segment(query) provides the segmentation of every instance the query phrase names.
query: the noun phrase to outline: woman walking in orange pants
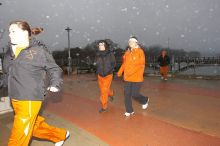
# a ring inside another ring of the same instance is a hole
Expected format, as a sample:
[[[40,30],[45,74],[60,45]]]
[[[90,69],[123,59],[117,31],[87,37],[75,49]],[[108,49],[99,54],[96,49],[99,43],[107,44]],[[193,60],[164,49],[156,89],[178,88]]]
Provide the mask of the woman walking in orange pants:
[[[170,59],[169,56],[168,56],[166,51],[164,49],[161,53],[161,54],[158,58],[158,62],[160,66],[160,69],[161,79],[167,81],[167,77],[169,70]]]
[[[3,65],[4,69],[4,73],[8,74],[8,88],[9,96],[11,100],[15,115],[14,117],[14,121],[9,140],[8,146],[28,146],[32,136],[54,142],[56,146],[62,146],[64,142],[70,135],[69,131],[51,126],[46,123],[43,117],[38,114],[40,110],[44,98],[45,89],[44,85],[45,77],[46,72],[49,77],[50,86],[46,89],[52,92],[58,92],[60,89],[63,82],[62,77],[62,71],[55,62],[51,54],[48,50],[43,44],[38,41],[32,40],[32,35],[36,35],[44,30],[40,28],[31,29],[28,23],[24,21],[15,21],[10,23],[9,28],[9,34],[11,47],[7,51],[5,55]]]
[[[113,99],[113,92],[111,89],[111,84],[113,77],[113,73],[116,62],[115,59],[113,52],[111,52],[107,43],[105,40],[102,40],[98,42],[98,50],[96,60],[97,72],[98,76],[98,80],[100,91],[100,99],[102,106],[102,108],[98,111],[101,113],[105,112],[106,111],[108,107],[107,102],[108,104],[108,99],[109,97],[111,102]]]

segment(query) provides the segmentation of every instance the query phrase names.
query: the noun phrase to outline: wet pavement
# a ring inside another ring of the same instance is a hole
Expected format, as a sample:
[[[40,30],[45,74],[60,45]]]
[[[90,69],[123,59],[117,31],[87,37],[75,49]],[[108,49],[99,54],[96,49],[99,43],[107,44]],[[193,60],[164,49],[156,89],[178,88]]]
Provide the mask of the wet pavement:
[[[79,75],[74,75],[70,77],[65,77],[64,90],[62,97],[51,97],[55,95],[49,95],[48,99],[45,105],[44,115],[49,124],[65,128],[70,130],[71,136],[69,140],[65,142],[64,146],[103,146],[107,145],[116,146],[199,146],[216,146],[220,145],[220,80],[200,80],[190,79],[192,80],[171,78],[167,81],[161,81],[159,77],[146,77],[141,92],[149,97],[150,101],[148,109],[142,110],[140,105],[133,100],[133,105],[135,114],[128,118],[123,116],[124,112],[123,93],[123,82],[121,78],[114,78],[112,86],[115,93],[115,100],[109,103],[108,111],[102,114],[98,113],[100,107],[99,96],[99,91],[96,76],[93,74],[83,74]],[[13,119],[12,113],[0,115],[0,146],[6,145]],[[30,146],[52,146],[52,143],[33,140]]]

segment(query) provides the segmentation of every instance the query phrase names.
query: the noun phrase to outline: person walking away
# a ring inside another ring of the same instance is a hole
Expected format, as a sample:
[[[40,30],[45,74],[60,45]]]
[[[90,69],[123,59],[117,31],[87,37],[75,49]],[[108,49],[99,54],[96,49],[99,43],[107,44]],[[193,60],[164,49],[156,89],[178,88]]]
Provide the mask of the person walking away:
[[[32,36],[40,33],[44,30],[41,28],[37,28],[31,29],[28,23],[24,21],[14,21],[10,23],[9,27],[10,47],[7,51],[4,57],[3,66],[3,70],[6,75],[7,73],[8,87],[8,93],[11,100],[12,105],[14,112],[14,121],[9,140],[8,146],[28,146],[32,137],[36,137],[42,139],[51,141],[55,143],[55,146],[62,146],[64,142],[69,136],[70,134],[68,130],[66,130],[48,125],[43,117],[39,115],[42,103],[44,99],[45,88],[44,83],[45,75],[48,75],[50,86],[46,89],[52,92],[58,92],[61,88],[63,82],[62,77],[62,71],[58,65],[55,62],[51,54],[44,44],[38,43],[32,39]]]
[[[142,106],[142,109],[147,109],[149,101],[149,99],[147,96],[143,96],[143,95],[139,93],[144,80],[144,76],[145,62],[145,56],[144,51],[140,47],[138,43],[138,41],[136,37],[131,37],[128,42],[129,47],[126,51],[123,57],[123,62],[117,74],[118,78],[119,77],[123,74],[124,79],[125,83],[124,88],[124,94],[125,98],[124,100],[126,113],[125,111],[124,115],[128,117],[134,114],[134,111],[132,105],[132,98],[139,102]]]

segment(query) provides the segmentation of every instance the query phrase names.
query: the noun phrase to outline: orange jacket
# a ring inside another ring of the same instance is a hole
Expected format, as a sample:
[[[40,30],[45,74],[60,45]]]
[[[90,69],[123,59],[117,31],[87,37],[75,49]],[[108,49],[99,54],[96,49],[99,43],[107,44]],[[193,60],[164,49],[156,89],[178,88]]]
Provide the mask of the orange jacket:
[[[145,56],[144,51],[140,48],[136,48],[132,50],[127,50],[124,55],[123,57],[123,61],[121,66],[117,74],[120,77],[124,71],[124,79],[125,81],[134,82],[143,82],[143,77],[145,66]]]

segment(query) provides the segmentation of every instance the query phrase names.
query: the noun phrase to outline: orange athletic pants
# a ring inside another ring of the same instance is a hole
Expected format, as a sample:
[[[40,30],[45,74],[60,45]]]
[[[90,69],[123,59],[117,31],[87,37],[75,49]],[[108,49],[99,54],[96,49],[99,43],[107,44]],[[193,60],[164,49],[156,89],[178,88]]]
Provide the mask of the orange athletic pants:
[[[40,109],[42,104],[42,101],[28,101],[12,100],[12,105],[15,113],[13,126],[9,140],[8,145],[9,146],[28,146],[30,140],[32,136],[46,140],[49,140],[53,142],[58,142],[64,140],[66,135],[66,130],[58,128],[51,126],[46,123],[45,124],[44,118],[38,115]]]
[[[169,67],[167,66],[163,66],[161,67],[160,68],[160,73],[162,77],[167,78],[168,73],[169,69]]]
[[[100,99],[102,106],[103,109],[106,109],[107,108],[108,98],[109,96],[113,96],[113,90],[111,88],[111,84],[113,76],[113,74],[111,74],[105,77],[101,77],[103,76],[98,75],[98,80],[100,91]]]

